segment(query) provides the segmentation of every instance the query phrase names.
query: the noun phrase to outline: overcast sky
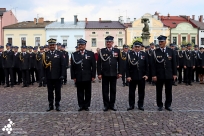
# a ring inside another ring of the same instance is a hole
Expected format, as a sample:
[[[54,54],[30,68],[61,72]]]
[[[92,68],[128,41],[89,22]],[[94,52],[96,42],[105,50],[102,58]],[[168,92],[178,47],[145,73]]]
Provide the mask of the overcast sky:
[[[199,16],[204,14],[204,10],[203,6],[204,4],[204,0],[0,0],[1,6],[3,8],[7,8],[7,10],[12,9],[14,13],[17,17],[18,21],[31,21],[38,15],[39,17],[43,17],[47,20],[53,21],[62,17],[64,17],[66,21],[72,21],[75,14],[78,15],[78,20],[85,20],[86,17],[90,21],[98,20],[100,17],[103,20],[118,20],[119,15],[124,17],[124,19],[129,16],[132,21],[135,18],[139,18],[146,13],[155,14],[155,10],[163,15],[171,14],[169,15],[190,15],[188,16],[196,15],[196,21]],[[16,13],[15,11],[16,8]]]

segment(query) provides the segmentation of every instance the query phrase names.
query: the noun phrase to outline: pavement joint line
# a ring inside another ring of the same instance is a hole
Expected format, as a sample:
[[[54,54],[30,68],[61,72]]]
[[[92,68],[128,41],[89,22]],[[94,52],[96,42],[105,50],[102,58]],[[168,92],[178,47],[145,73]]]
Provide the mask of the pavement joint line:
[[[114,111],[116,112],[112,111],[105,112],[103,111],[93,111],[85,112],[87,111],[81,112],[76,111],[60,112],[0,112],[0,114],[66,114],[81,113],[85,113],[83,112],[90,113],[123,113],[134,112],[139,113],[137,112],[144,113],[142,112],[146,113],[150,112],[151,113],[155,113],[153,112],[158,113],[167,112],[171,113],[174,112],[172,113],[177,112],[204,112],[204,110],[174,110],[170,112],[165,110],[163,111]]]

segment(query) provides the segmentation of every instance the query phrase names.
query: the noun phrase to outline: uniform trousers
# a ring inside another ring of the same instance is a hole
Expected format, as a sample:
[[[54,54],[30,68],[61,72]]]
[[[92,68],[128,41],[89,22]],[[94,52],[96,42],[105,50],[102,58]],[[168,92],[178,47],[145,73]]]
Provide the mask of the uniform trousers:
[[[115,76],[102,76],[102,89],[103,99],[104,107],[111,108],[113,108],[115,103],[116,97],[116,87],[117,77]],[[109,96],[110,93],[110,98]]]
[[[53,106],[54,98],[54,90],[55,92],[55,106],[60,106],[61,96],[61,80],[59,79],[47,79],[47,84],[48,94],[48,98],[49,106]]]
[[[29,85],[29,70],[27,69],[25,70],[20,70],[22,71],[23,85],[27,85],[25,86]]]
[[[156,86],[156,96],[157,106],[159,107],[163,107],[162,97],[163,85],[165,85],[165,94],[166,98],[165,105],[166,108],[170,107],[172,102],[172,79],[157,79]]]
[[[9,77],[10,75],[10,79],[11,85],[14,85],[13,76],[13,68],[4,68],[4,70],[6,78],[6,85],[9,85]]]
[[[4,69],[2,68],[0,68],[0,84],[3,83],[4,85],[5,81],[5,76]]]
[[[192,67],[188,67],[184,70],[186,70],[185,74],[186,74],[185,78],[186,76],[186,83],[191,84],[192,77],[192,73],[193,69]]]
[[[129,84],[129,105],[130,107],[135,105],[135,94],[136,88],[138,85],[138,107],[143,107],[144,103],[145,89],[145,79],[140,79],[142,80],[131,80]]]
[[[76,82],[77,86],[77,95],[78,103],[79,107],[87,108],[90,107],[91,99],[91,81],[83,81],[79,82]]]

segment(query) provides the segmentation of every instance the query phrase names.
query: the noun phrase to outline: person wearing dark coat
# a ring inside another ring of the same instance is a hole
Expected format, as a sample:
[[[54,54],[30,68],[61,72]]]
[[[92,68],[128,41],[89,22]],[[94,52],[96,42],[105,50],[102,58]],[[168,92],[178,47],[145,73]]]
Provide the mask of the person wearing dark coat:
[[[175,52],[171,49],[166,47],[166,36],[161,35],[161,36],[158,37],[159,43],[160,48],[155,49],[155,50],[153,53],[153,57],[151,61],[152,67],[152,80],[156,82],[156,98],[158,109],[158,111],[162,111],[163,109],[162,95],[163,85],[165,85],[165,90],[166,98],[165,105],[165,109],[169,111],[172,111],[171,105],[172,101],[172,79],[174,79],[174,81],[177,77],[177,68]]]
[[[138,87],[138,109],[144,111],[144,106],[143,108],[144,103],[145,91],[145,83],[148,78],[149,74],[149,67],[148,56],[145,52],[141,51],[141,47],[142,43],[138,42],[135,42],[133,45],[133,51],[131,51],[127,54],[126,65],[126,72],[127,80],[129,83],[129,108],[126,110],[133,110],[135,106],[135,93],[137,85]]]
[[[186,50],[185,45],[181,45],[181,49],[182,50],[178,51],[179,64],[178,73],[178,84],[181,84],[184,79],[184,83],[185,81],[185,73],[186,71],[184,69],[184,64],[185,50]]]
[[[62,52],[65,64],[65,70],[64,74],[65,72],[64,79],[62,80],[62,84],[66,85],[67,83],[67,70],[69,67],[69,54],[65,49],[65,45],[61,45],[61,52]]]
[[[45,68],[45,72],[44,75],[46,76],[48,93],[48,98],[49,106],[47,110],[48,111],[50,111],[54,109],[54,105],[53,107],[54,101],[54,95],[53,91],[55,91],[55,103],[56,111],[61,111],[60,107],[61,95],[61,81],[64,77],[64,67],[65,69],[64,63],[65,65],[63,55],[60,51],[56,50],[56,39],[54,39],[52,38],[47,41],[49,44],[49,51],[45,52],[43,55],[43,64]]]
[[[198,61],[198,65],[199,71],[198,71],[200,82],[200,84],[204,84],[203,79],[204,81],[204,48],[202,47],[200,47],[200,50],[197,55]]]
[[[11,87],[9,86],[13,87],[14,85],[13,71],[14,65],[14,53],[11,49],[11,44],[9,43],[7,43],[6,48],[7,50],[2,53],[3,60],[2,61],[2,66],[3,66],[6,79],[6,86],[4,87]],[[9,78],[11,83],[10,85],[9,83]]]
[[[2,63],[3,59],[3,54],[4,46],[1,46],[0,44],[0,85],[5,85],[5,76],[3,66],[3,61]]]
[[[14,77],[13,75],[14,79],[14,84],[17,85],[15,84],[20,85],[18,84],[22,83],[22,74],[20,68],[20,52],[18,52],[18,48],[20,47],[16,46],[14,48],[14,64],[13,73]]]
[[[129,46],[127,45],[123,45],[123,51],[122,49],[120,56],[121,54],[121,57],[123,65],[123,70],[122,77],[123,87],[128,86],[129,86],[129,82],[126,81],[126,62],[127,54],[129,50]]]
[[[171,43],[170,46],[170,48],[174,51],[176,58],[176,63],[178,69],[179,67],[179,62],[178,51],[175,49],[177,48],[175,44]],[[177,86],[176,81],[172,79],[173,80],[172,83],[174,86]]]
[[[198,58],[198,54],[199,50],[198,45],[194,45],[194,51],[192,51],[194,56],[195,63],[195,67],[192,71],[192,82],[197,81],[195,82],[199,82],[199,66],[198,68],[199,63],[198,60],[199,62]],[[195,77],[196,80],[194,80]]]
[[[41,86],[46,87],[45,77],[44,73],[43,60],[42,58],[44,53],[44,46],[40,46],[39,48],[40,50],[36,55],[36,66],[38,73],[37,71],[39,80],[39,86],[37,87],[43,87]]]
[[[106,42],[106,48],[102,48],[100,51],[99,56],[97,63],[97,72],[99,80],[102,79],[102,90],[104,107],[103,111],[107,111],[110,109],[114,111],[116,111],[116,109],[114,108],[116,97],[116,88],[117,78],[121,78],[123,69],[121,56],[120,54],[120,50],[116,48],[113,47],[113,41],[114,37],[110,36],[108,36],[105,38]],[[110,97],[109,95],[110,93]]]
[[[31,66],[31,62],[30,55],[27,51],[26,53],[27,48],[28,47],[24,45],[22,46],[21,47],[22,51],[20,55],[19,54],[20,62],[20,67],[22,74],[23,82],[23,86],[21,87],[29,87],[29,81],[30,79],[29,74],[30,76],[29,71]]]
[[[78,41],[79,51],[77,51],[72,54],[71,61],[71,79],[72,79],[76,82],[77,86],[77,96],[79,108],[78,111],[80,111],[84,110],[89,111],[89,109],[91,102],[91,84],[93,80],[94,82],[96,75],[96,62],[95,57],[93,52],[91,51],[86,50],[86,45],[87,41],[83,39],[79,39]]]
[[[150,46],[150,48],[147,52],[148,56],[148,60],[149,60],[151,60],[153,56],[153,51],[154,53],[155,47],[156,47],[154,43],[151,43]],[[152,75],[152,71],[151,68],[152,70],[151,65],[150,61],[149,62],[149,77],[153,77],[150,75]],[[148,78],[149,85],[150,84],[152,84],[152,86],[155,86],[155,82],[151,80],[153,79],[152,78]]]
[[[35,65],[36,55],[33,51],[33,47],[32,46],[28,46],[29,53],[28,51],[28,53],[30,58],[30,62],[29,77],[29,84],[33,85],[35,81],[34,70],[35,72]]]
[[[185,74],[186,79],[186,83],[187,87],[188,85],[192,86],[192,82],[191,84],[192,78],[192,72],[195,67],[195,57],[193,51],[191,51],[191,46],[193,45],[189,44],[187,46],[187,50],[185,51],[184,58],[184,69],[187,71],[185,72],[186,76]]]

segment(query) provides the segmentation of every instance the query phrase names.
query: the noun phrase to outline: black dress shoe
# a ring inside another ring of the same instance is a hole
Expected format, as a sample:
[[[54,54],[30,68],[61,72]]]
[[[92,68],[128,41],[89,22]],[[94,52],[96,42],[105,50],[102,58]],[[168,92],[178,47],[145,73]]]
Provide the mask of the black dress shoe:
[[[178,84],[181,84],[181,82],[178,82]]]
[[[125,85],[127,84],[123,83],[123,87],[127,86]]]
[[[84,108],[85,111],[89,111],[89,108],[87,107]]]
[[[144,111],[144,107],[138,107],[139,110]]]
[[[111,107],[110,110],[115,111],[116,111],[118,110],[113,107]]]
[[[163,109],[163,107],[159,107],[158,110],[158,111],[162,111]]]
[[[108,107],[104,107],[103,111],[108,111]]]
[[[11,88],[15,86],[13,85],[11,85]]]
[[[186,86],[188,86],[188,83],[186,83]]]
[[[27,87],[27,85],[23,85],[22,87]]]
[[[126,83],[126,86],[129,86],[129,83]]]
[[[190,86],[193,86],[191,85],[193,84],[189,83]]]
[[[53,106],[50,106],[46,111],[48,112],[49,111],[54,110]]]
[[[20,83],[17,83],[17,85],[20,85]]]
[[[5,83],[2,83],[2,85],[5,85]]]
[[[134,106],[130,106],[127,110],[127,111],[135,109],[134,108]]]
[[[43,84],[43,87],[46,87],[46,84]]]
[[[4,87],[4,88],[9,87],[11,86],[7,85],[5,86]]]
[[[61,111],[60,106],[56,106],[56,111]]]
[[[42,83],[41,85],[40,83],[38,87],[42,87]]]
[[[83,107],[79,107],[78,111],[82,111],[83,109]]]
[[[165,107],[166,110],[171,111],[172,111],[172,108],[170,107]]]

